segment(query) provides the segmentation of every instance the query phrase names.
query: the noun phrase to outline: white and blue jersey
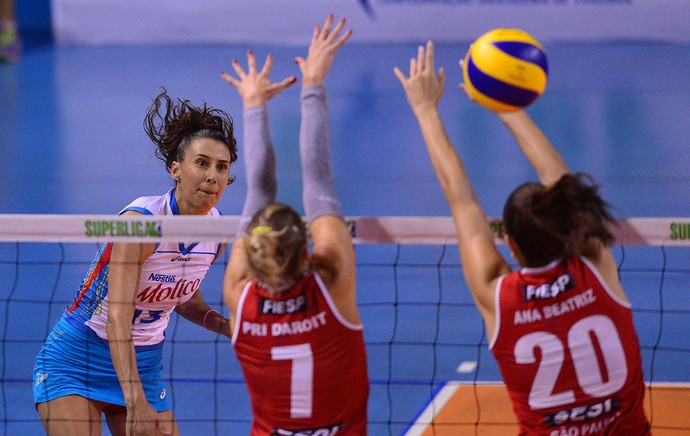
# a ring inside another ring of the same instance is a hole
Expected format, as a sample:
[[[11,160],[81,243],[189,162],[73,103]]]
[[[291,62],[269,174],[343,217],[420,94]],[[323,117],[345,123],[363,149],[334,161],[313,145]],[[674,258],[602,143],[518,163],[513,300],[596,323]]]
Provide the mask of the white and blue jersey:
[[[45,342],[36,359],[34,370],[34,398],[36,403],[49,401],[67,395],[76,395],[110,404],[125,406],[124,397],[112,362],[106,331],[108,308],[108,278],[112,243],[105,243],[99,249],[73,301],[67,308]],[[202,280],[220,252],[221,244],[211,242],[165,243],[157,243],[153,253],[141,264],[141,276],[136,291],[136,305],[132,323],[132,335],[136,351],[138,371],[149,403],[159,412],[171,409],[162,375],[162,348],[164,333],[174,308],[190,299],[199,288]],[[163,196],[138,198],[120,212],[135,211],[145,215],[179,215],[173,189]],[[215,217],[221,215],[214,207],[207,216]]]
[[[164,331],[168,324],[171,313],[176,306],[189,300],[199,287],[202,280],[213,262],[217,258],[221,245],[214,242],[187,243],[163,242],[156,245],[154,253],[145,260],[141,268],[141,276],[136,293],[136,305],[132,325],[132,335],[135,347],[142,349],[160,345],[164,338]],[[108,284],[109,262],[113,243],[106,243],[101,246],[73,302],[66,310],[64,316],[70,323],[80,329],[89,328],[102,338],[107,340],[106,327],[108,307]],[[173,189],[163,196],[138,198],[120,212],[133,211],[146,215],[179,215]],[[220,216],[214,207],[207,216]]]

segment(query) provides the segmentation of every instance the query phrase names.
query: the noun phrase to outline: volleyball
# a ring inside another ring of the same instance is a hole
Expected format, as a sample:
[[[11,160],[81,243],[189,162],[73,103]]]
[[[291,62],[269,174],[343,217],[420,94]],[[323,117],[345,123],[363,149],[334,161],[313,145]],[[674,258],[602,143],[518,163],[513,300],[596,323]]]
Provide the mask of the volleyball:
[[[463,75],[466,88],[473,101],[493,111],[512,111],[527,107],[540,97],[546,88],[548,72],[548,61],[543,46],[528,33],[519,29],[499,28],[490,31],[477,38],[470,46],[464,60]]]

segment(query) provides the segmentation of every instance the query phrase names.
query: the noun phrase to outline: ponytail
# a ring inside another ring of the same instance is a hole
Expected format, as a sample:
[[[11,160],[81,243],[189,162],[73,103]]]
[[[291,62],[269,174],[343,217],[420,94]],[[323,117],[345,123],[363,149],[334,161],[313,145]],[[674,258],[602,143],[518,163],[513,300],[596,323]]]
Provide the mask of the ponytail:
[[[529,183],[519,186],[509,197],[504,208],[504,224],[506,231],[516,243],[529,267],[541,266],[553,260],[582,254],[590,237],[598,238],[604,245],[609,245],[615,240],[608,226],[615,221],[609,211],[609,206],[599,195],[599,189],[590,176],[584,173],[566,174],[549,188],[537,183]]]

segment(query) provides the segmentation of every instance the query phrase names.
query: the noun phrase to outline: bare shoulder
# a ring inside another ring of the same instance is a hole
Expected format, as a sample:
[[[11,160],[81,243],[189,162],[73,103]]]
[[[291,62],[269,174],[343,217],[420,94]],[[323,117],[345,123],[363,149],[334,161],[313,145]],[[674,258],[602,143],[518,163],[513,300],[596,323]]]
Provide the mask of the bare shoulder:
[[[618,265],[610,248],[606,245],[596,238],[592,238],[588,243],[583,255],[595,268],[605,283],[616,296],[627,302],[628,298],[624,291],[619,279]]]
[[[110,259],[116,261],[111,263],[111,267],[118,264],[117,259],[136,259],[140,262],[152,255],[155,250],[155,243],[113,243],[113,251]],[[127,216],[131,217],[136,216],[143,216],[142,213],[133,210],[129,210],[122,213],[120,216]]]

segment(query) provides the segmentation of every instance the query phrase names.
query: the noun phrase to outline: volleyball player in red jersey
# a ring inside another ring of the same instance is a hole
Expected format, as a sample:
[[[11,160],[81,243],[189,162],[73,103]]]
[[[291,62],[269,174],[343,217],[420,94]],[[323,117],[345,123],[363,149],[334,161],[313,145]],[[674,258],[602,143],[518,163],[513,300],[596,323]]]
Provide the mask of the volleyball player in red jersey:
[[[369,386],[362,326],[356,303],[354,248],[331,177],[328,113],[324,82],[337,50],[350,38],[351,30],[341,34],[346,21],[340,20],[333,28],[333,16],[329,15],[322,28],[316,25],[307,57],[295,59],[302,74],[300,144],[303,185],[303,202],[313,246],[309,255],[306,228],[299,214],[292,207],[276,203],[275,157],[268,130],[267,102],[295,77],[273,85],[268,77],[273,60],[270,55],[261,71],[257,71],[254,55],[249,52],[247,72],[234,60],[233,66],[238,78],[223,73],[224,79],[237,88],[244,105],[244,157],[248,190],[240,224],[240,233],[233,246],[225,280],[224,297],[230,313],[233,346],[241,364],[250,395],[253,415],[251,435],[295,435],[299,434],[340,435],[366,435]]]
[[[409,78],[396,68],[394,72],[402,84],[421,129],[430,157],[453,215],[465,279],[485,323],[491,349],[497,361],[509,393],[522,435],[646,435],[651,431],[643,409],[644,386],[639,345],[633,325],[631,307],[619,281],[616,263],[608,245],[614,241],[608,226],[614,221],[590,177],[581,173],[570,173],[562,158],[524,110],[496,114],[514,136],[523,152],[538,174],[541,183],[525,183],[515,189],[505,203],[503,213],[504,238],[520,268],[514,272],[497,249],[491,229],[468,178],[464,165],[449,139],[438,111],[438,103],[444,90],[445,76],[443,69],[434,70],[433,44],[428,42],[411,61]]]

